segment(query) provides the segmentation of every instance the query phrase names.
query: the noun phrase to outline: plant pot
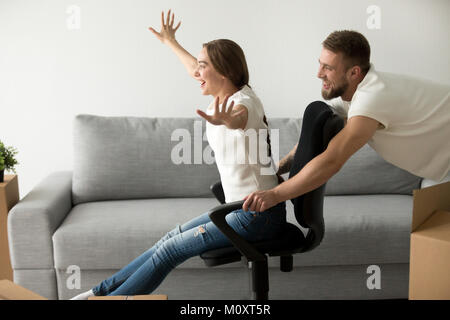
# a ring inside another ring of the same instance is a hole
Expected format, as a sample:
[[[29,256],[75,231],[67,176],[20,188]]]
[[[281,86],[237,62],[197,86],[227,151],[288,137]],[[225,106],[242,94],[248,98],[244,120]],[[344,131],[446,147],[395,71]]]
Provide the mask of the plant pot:
[[[4,182],[4,170],[0,170],[0,183]]]

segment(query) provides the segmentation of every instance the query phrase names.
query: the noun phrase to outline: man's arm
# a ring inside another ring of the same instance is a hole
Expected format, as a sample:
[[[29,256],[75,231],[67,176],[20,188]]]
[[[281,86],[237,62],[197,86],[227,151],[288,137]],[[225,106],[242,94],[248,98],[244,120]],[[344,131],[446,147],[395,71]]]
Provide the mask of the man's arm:
[[[275,205],[280,202],[295,198],[299,196],[315,189],[329,180],[344,164],[355,152],[368,142],[378,128],[379,122],[373,119],[362,116],[356,116],[349,119],[346,126],[331,140],[326,150],[306,164],[295,176],[274,188],[270,190],[258,191],[254,192],[245,198],[243,209],[262,212]]]
[[[277,175],[281,175],[286,173],[289,172],[292,165],[292,162],[297,149],[298,143],[297,143],[289,153],[282,159],[280,161],[278,165]]]

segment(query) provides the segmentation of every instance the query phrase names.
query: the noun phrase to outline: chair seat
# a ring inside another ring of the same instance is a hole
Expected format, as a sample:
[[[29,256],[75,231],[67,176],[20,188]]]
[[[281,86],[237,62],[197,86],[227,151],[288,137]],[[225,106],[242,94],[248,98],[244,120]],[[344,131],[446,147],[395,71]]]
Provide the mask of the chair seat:
[[[256,242],[251,243],[259,252],[273,256],[287,255],[300,251],[305,242],[305,238],[303,232],[296,226],[290,223],[286,223],[285,227],[280,233],[280,237],[273,239]],[[204,261],[206,265],[210,267],[238,261],[241,260],[242,255],[233,245],[204,252],[200,256]]]

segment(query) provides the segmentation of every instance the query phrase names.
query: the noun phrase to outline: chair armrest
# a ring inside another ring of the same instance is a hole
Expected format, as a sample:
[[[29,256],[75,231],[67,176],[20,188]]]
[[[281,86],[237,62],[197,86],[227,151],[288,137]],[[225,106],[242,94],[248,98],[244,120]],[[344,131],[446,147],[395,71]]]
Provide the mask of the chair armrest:
[[[8,215],[8,234],[11,262],[13,269],[53,269],[54,265],[52,236],[55,231],[60,225],[72,208],[72,172],[65,171],[52,173],[36,186],[21,200],[12,208]]]
[[[221,181],[218,181],[210,186],[210,189],[216,198],[221,204],[225,204],[225,197]]]
[[[260,253],[257,249],[248,242],[232,229],[228,224],[225,219],[226,215],[230,213],[235,210],[241,209],[244,201],[237,201],[229,203],[220,205],[208,211],[211,220],[219,229],[230,241],[239,252],[243,255],[250,261],[262,261],[266,260],[265,255]]]

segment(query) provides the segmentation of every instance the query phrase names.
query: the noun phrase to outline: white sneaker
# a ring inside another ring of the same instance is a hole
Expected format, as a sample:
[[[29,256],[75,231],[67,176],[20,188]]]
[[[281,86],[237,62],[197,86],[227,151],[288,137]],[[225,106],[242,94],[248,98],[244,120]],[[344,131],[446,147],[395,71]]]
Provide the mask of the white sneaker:
[[[92,290],[92,289],[88,291],[87,291],[76,296],[70,299],[71,300],[88,300],[89,297],[94,296],[94,294]]]

